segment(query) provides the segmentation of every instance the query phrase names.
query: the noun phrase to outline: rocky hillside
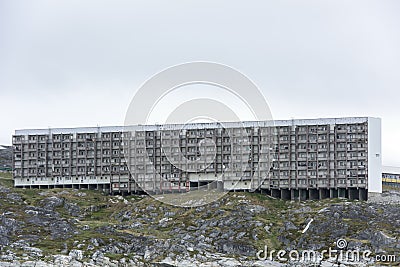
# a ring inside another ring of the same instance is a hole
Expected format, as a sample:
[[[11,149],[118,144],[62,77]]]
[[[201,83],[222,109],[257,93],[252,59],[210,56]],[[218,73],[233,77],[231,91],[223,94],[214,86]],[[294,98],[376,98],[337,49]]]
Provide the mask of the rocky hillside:
[[[181,208],[165,205],[147,196],[108,196],[98,192],[57,189],[53,190],[32,190],[11,188],[12,180],[0,179],[0,266],[186,266],[311,266],[310,263],[287,262],[278,260],[274,254],[274,260],[256,258],[256,253],[267,245],[269,249],[289,251],[295,249],[300,251],[312,249],[318,251],[336,247],[335,241],[342,237],[348,241],[347,249],[370,249],[374,255],[397,255],[397,261],[400,261],[400,204],[357,202],[338,199],[321,201],[291,202],[272,199],[260,194],[238,193],[230,193],[218,201],[206,206],[195,208]],[[374,262],[372,255],[370,260],[353,266],[393,266],[397,263]],[[338,266],[331,260],[324,259],[314,266]]]
[[[3,167],[11,168],[12,166],[12,147],[10,146],[0,146],[0,168],[5,168]]]

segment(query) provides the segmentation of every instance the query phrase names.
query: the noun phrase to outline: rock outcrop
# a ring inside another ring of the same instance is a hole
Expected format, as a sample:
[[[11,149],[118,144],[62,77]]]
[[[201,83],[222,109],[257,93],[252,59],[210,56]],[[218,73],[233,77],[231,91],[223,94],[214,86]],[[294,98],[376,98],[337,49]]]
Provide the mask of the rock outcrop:
[[[303,263],[278,260],[276,253],[271,259],[257,257],[259,251],[264,249],[290,251],[295,249],[300,252],[308,250],[320,251],[337,246],[336,241],[344,238],[347,242],[346,249],[369,250],[375,255],[396,255],[399,262],[400,241],[400,205],[377,201],[371,202],[362,202],[339,199],[301,202],[293,202],[271,199],[261,194],[237,193],[229,193],[223,198],[206,206],[194,208],[182,208],[165,205],[147,196],[109,196],[93,191],[81,191],[69,189],[39,190],[17,189],[7,187],[0,184],[0,266],[310,266],[310,263]],[[380,266],[373,257],[352,266]],[[340,266],[332,260],[323,259],[318,261],[319,266]]]

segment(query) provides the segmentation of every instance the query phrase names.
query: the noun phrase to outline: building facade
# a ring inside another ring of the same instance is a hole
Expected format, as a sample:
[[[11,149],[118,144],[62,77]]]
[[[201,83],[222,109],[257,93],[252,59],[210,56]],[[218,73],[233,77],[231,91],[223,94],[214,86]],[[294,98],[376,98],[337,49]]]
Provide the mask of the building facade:
[[[382,179],[383,185],[387,185],[385,186],[400,188],[400,167],[398,167],[384,166],[383,168]]]
[[[13,139],[14,152],[13,159],[15,187],[44,188],[81,188],[105,190],[111,193],[135,193],[148,192],[155,193],[184,192],[205,186],[223,190],[232,190],[261,191],[276,197],[286,199],[314,199],[339,197],[366,200],[368,192],[382,192],[381,143],[381,123],[379,118],[356,118],[316,119],[249,122],[207,123],[133,126],[127,127],[102,127],[66,128],[31,130],[16,130]]]

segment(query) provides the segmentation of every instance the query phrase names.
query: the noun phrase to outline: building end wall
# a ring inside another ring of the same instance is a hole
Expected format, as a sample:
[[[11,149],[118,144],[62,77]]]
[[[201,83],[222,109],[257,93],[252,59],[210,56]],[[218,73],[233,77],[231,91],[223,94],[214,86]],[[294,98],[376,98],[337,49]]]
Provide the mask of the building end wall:
[[[375,193],[382,193],[382,164],[381,143],[381,118],[368,118],[368,192]]]

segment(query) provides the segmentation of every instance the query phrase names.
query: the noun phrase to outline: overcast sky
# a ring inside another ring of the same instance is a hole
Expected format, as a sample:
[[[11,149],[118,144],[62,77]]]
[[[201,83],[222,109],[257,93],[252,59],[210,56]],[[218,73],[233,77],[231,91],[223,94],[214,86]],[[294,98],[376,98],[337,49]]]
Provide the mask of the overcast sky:
[[[10,144],[14,129],[108,125],[122,125],[127,108],[137,88],[152,75],[169,66],[195,60],[213,61],[232,66],[247,75],[260,87],[270,106],[274,119],[356,116],[382,117],[383,149],[383,164],[400,166],[400,1],[377,0],[291,1],[173,1],[80,1],[0,1],[0,101],[1,121],[0,144]]]

